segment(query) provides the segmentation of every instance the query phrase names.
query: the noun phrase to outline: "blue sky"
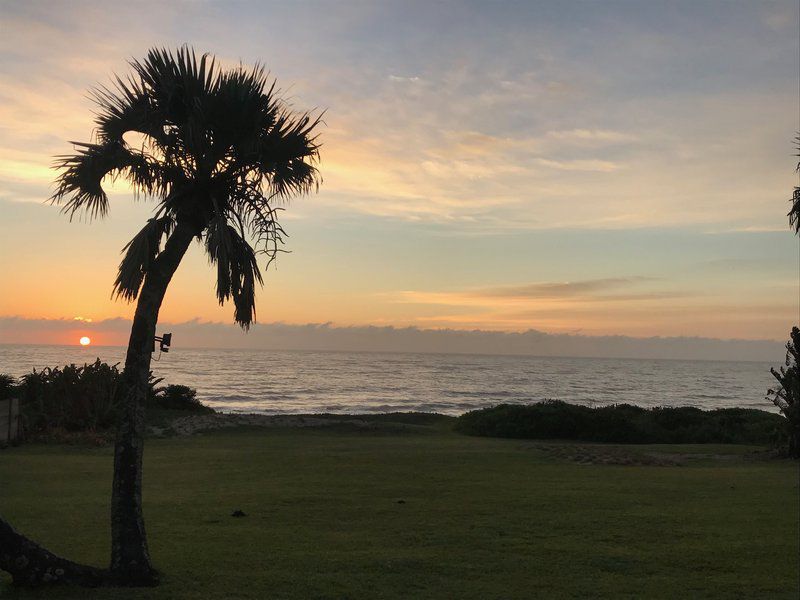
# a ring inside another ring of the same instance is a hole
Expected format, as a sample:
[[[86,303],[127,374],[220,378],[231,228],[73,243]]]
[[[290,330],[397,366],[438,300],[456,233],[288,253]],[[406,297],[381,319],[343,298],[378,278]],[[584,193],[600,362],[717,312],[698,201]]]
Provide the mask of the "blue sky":
[[[291,254],[281,258],[258,302],[260,321],[378,325],[639,336],[668,335],[782,340],[797,317],[797,241],[788,230],[785,215],[796,178],[793,138],[798,129],[798,8],[796,2],[291,2],[61,3],[0,1],[3,34],[0,44],[0,267],[15,292],[0,297],[0,316],[49,319],[130,317],[133,308],[109,299],[120,249],[148,216],[147,204],[133,204],[124,186],[113,187],[111,217],[100,223],[71,223],[43,201],[51,191],[51,157],[71,150],[67,140],[87,140],[92,128],[88,88],[126,70],[125,59],[142,56],[150,46],[188,44],[217,55],[225,64],[264,62],[295,107],[326,109],[319,194],[293,201],[285,213]],[[229,323],[232,310],[216,305],[211,271],[198,248],[190,252],[165,302],[162,317],[174,322],[196,318]]]

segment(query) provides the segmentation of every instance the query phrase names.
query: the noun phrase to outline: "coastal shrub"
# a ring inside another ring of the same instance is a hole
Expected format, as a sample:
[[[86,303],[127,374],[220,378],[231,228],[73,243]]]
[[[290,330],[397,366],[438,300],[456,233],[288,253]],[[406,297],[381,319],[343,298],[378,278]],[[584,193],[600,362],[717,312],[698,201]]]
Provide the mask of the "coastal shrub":
[[[785,422],[779,437],[779,443],[788,454],[795,458],[800,458],[800,329],[793,327],[790,333],[790,339],[786,346],[785,366],[777,370],[770,368],[771,373],[778,383],[778,387],[767,391],[767,398],[778,407],[785,418]]]
[[[5,400],[13,396],[16,385],[16,379],[12,376],[8,374],[0,373],[0,400]]]
[[[596,408],[584,407],[582,412],[587,426],[578,433],[578,437],[587,436],[593,440],[604,442],[633,443],[643,443],[652,438],[652,424],[647,417],[646,410],[636,406],[627,404],[601,407]]]
[[[80,365],[70,364],[63,367],[36,369],[20,378],[16,393],[20,400],[24,431],[28,434],[47,440],[54,435],[58,438],[65,437],[58,432],[94,432],[111,430],[115,426],[122,393],[122,373],[116,364],[110,365],[97,359],[94,363]],[[155,396],[155,386],[162,381],[150,373],[148,397]]]
[[[523,406],[506,404],[468,412],[456,419],[455,430],[468,435],[530,439],[556,439],[616,443],[731,443],[768,445],[774,442],[776,432],[783,428],[785,419],[779,415],[754,409],[730,408],[705,411],[694,407],[663,407],[647,409],[627,404],[607,406],[595,408],[571,404],[561,401],[548,400]]]
[[[23,421],[26,432],[39,433],[53,429],[61,429],[69,431],[105,429],[111,427],[115,421],[118,396],[121,385],[121,374],[115,365],[109,365],[98,360],[93,363],[80,366],[73,364],[62,367],[46,368],[23,375],[18,389],[23,417]]]
[[[169,410],[180,410],[203,413],[214,412],[211,408],[204,405],[196,398],[197,391],[187,386],[171,384],[161,388],[156,389],[154,394],[151,400],[151,404],[156,407]]]
[[[535,410],[524,410],[524,406],[504,404],[490,408],[471,411],[457,418],[455,429],[461,432],[479,436],[519,438],[560,438],[569,439],[574,438],[587,427],[585,408],[572,405],[556,400],[547,400],[535,405]]]

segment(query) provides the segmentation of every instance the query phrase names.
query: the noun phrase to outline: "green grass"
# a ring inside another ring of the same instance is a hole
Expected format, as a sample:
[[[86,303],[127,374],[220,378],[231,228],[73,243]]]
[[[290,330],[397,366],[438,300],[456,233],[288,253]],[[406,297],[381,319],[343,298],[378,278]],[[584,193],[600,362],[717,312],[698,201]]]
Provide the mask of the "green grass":
[[[145,462],[145,511],[152,556],[164,579],[160,588],[140,590],[15,589],[0,574],[0,596],[14,598],[134,598],[138,599],[273,598],[399,598],[792,598],[798,595],[798,464],[749,458],[742,446],[617,446],[618,452],[706,455],[687,459],[680,467],[581,465],[547,452],[532,442],[459,436],[434,427],[428,435],[402,432],[367,433],[345,429],[225,431],[192,437],[148,440]],[[111,450],[29,445],[0,452],[0,511],[17,529],[69,558],[102,566],[109,558],[108,504],[112,464]],[[237,519],[229,515],[236,508],[249,516]]]

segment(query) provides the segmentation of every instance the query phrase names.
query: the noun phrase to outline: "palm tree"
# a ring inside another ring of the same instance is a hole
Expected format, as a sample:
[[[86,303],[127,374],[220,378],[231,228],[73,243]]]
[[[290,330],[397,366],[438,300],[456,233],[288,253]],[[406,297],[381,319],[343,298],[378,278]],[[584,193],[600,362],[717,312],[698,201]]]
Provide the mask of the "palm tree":
[[[263,282],[256,255],[265,254],[268,265],[279,250],[285,233],[277,220],[282,201],[318,188],[318,144],[315,132],[321,117],[291,111],[262,67],[221,69],[205,54],[198,59],[193,50],[184,47],[174,52],[164,49],[151,49],[143,61],[131,61],[132,74],[124,79],[117,77],[113,86],[95,89],[92,96],[98,108],[94,143],[73,143],[77,153],[59,158],[57,188],[51,200],[62,205],[65,213],[102,217],[108,212],[109,200],[102,186],[104,178],[124,178],[138,196],[156,200],[154,215],[126,246],[114,286],[115,295],[129,301],[137,300],[124,369],[125,394],[116,437],[112,499],[112,546],[110,572],[115,583],[145,585],[157,582],[148,552],[141,503],[141,489],[145,398],[159,310],[170,281],[193,239],[202,241],[211,263],[216,266],[216,293],[220,304],[233,300],[235,321],[247,330],[255,318],[255,288]],[[143,140],[134,147],[124,137],[134,131]],[[8,532],[9,526],[0,520],[0,539]]]
[[[788,214],[790,227],[794,230],[795,234],[800,235],[800,186],[795,186],[791,200],[791,207]],[[800,134],[799,132],[795,139],[796,145],[798,152],[796,156],[800,157]],[[795,173],[800,173],[800,160],[795,169]]]

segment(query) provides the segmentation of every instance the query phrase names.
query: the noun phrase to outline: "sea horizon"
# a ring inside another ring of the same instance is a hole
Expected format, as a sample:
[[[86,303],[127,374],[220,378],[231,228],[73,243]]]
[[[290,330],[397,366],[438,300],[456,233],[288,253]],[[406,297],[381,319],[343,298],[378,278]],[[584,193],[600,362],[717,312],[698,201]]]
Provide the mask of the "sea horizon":
[[[193,346],[183,346],[182,349],[202,351],[280,352],[350,354],[381,354],[461,356],[510,357],[569,359],[651,361],[730,363],[771,363],[766,360],[752,359],[690,358],[656,357],[606,356],[588,355],[507,353],[442,351],[380,350],[362,349],[300,348],[277,347],[273,348]],[[14,343],[0,342],[0,347],[13,347],[17,346],[71,348],[84,352],[89,352],[93,348],[118,348],[127,349],[126,345],[118,344],[98,344],[92,343],[86,347],[78,344]],[[783,355],[774,361],[776,365],[783,364]],[[171,348],[169,353],[174,353],[177,348]]]
[[[775,407],[764,398],[772,379],[768,369],[779,362],[590,357],[568,357],[451,353],[372,352],[367,351],[223,349],[178,347],[160,355],[156,352],[151,366],[154,376],[163,379],[163,383],[193,386],[202,402],[221,412],[272,414],[315,413],[339,413],[344,414],[421,411],[454,415],[503,403],[527,404],[551,399],[592,406],[632,404],[644,407],[669,406],[693,406],[703,409],[742,407],[775,412]],[[31,344],[0,344],[0,371],[18,377],[34,369],[102,361],[123,367],[125,346],[87,346]]]

